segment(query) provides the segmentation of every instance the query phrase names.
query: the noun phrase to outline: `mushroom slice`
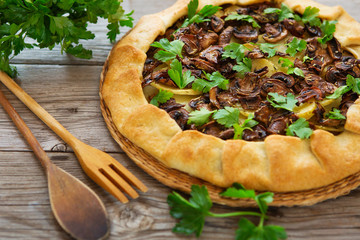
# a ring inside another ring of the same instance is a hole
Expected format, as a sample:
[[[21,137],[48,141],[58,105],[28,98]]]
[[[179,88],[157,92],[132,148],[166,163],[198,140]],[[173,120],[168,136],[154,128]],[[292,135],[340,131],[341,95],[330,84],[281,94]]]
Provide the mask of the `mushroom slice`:
[[[202,58],[204,58],[208,61],[215,64],[218,64],[221,59],[221,56],[223,52],[223,48],[222,47],[217,45],[214,45],[207,48],[201,52],[200,52],[199,56]]]
[[[253,41],[256,41],[258,38],[258,30],[250,25],[241,25],[243,26],[235,27],[233,33],[234,37],[238,39],[241,43],[245,43]]]
[[[219,36],[219,45],[225,45],[230,43],[233,31],[234,31],[234,27],[230,26],[228,26]]]
[[[285,38],[288,34],[288,32],[286,28],[285,29],[281,23],[269,24],[268,22],[265,26],[265,32],[267,32],[263,35],[263,39],[267,42],[269,42],[273,43],[278,42]]]
[[[333,59],[337,60],[341,59],[342,55],[341,48],[341,46],[337,39],[334,37],[329,41],[327,43],[327,48],[330,55]]]
[[[185,43],[184,48],[187,54],[192,55],[193,55],[200,51],[200,46],[198,40],[196,36],[191,34],[185,34],[181,36],[180,36],[179,40],[180,40]]]
[[[273,79],[277,79],[283,81],[286,85],[286,87],[290,88],[294,86],[295,82],[295,80],[293,76],[286,74],[282,72],[277,72],[270,77]]]
[[[216,16],[213,16],[211,19],[211,26],[214,32],[218,33],[223,30],[225,22],[220,18]]]
[[[219,37],[216,33],[212,32],[207,32],[209,33],[203,33],[198,35],[198,39],[201,49],[205,49],[214,44],[218,42]]]
[[[286,29],[293,35],[297,37],[302,37],[305,32],[305,27],[301,25],[296,21],[292,19],[284,19],[283,23]]]

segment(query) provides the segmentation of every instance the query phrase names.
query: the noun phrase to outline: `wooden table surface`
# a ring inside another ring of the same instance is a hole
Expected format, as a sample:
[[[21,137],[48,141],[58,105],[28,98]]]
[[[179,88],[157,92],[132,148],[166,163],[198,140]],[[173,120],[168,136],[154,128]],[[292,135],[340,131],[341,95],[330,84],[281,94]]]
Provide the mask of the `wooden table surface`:
[[[139,198],[123,205],[94,183],[84,174],[71,149],[45,125],[38,119],[1,84],[0,87],[32,130],[55,164],[77,177],[93,189],[104,202],[111,220],[111,233],[109,239],[182,239],[186,237],[170,232],[176,221],[170,217],[166,199],[171,190],[148,175],[135,165],[123,152],[109,134],[100,111],[98,90],[101,68],[112,46],[106,38],[106,21],[90,27],[98,36],[93,40],[84,42],[85,46],[93,50],[95,56],[90,60],[83,60],[60,54],[58,46],[52,51],[44,49],[26,50],[13,60],[14,65],[18,68],[20,75],[16,82],[72,133],[84,142],[109,153],[130,170],[149,187],[149,191],[141,194]],[[2,108],[0,108],[0,239],[69,239],[68,235],[64,233],[52,215],[48,196],[46,179],[39,162]],[[348,195],[334,200],[329,200],[310,207],[270,208],[270,224],[276,224],[285,227],[290,239],[360,239],[360,190],[356,189]],[[239,217],[222,219],[207,219],[201,239],[233,239]],[[136,22],[142,15],[157,12],[171,5],[176,0],[124,0],[123,4],[127,11],[135,10],[134,17]],[[360,20],[359,9],[360,0],[339,1],[335,0],[318,0],[329,5],[342,4],[352,16]],[[213,212],[227,212],[235,210],[224,206],[214,205]],[[129,30],[123,27],[122,34]]]

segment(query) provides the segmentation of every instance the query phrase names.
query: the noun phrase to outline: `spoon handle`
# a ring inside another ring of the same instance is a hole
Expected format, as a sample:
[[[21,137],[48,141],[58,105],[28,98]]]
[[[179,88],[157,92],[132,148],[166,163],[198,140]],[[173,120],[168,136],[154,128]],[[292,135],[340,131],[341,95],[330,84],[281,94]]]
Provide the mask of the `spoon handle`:
[[[23,120],[15,110],[14,108],[7,99],[3,93],[1,89],[0,90],[0,103],[17,127],[26,140],[36,156],[40,161],[42,165],[45,169],[47,169],[51,163],[49,158],[37,140]]]

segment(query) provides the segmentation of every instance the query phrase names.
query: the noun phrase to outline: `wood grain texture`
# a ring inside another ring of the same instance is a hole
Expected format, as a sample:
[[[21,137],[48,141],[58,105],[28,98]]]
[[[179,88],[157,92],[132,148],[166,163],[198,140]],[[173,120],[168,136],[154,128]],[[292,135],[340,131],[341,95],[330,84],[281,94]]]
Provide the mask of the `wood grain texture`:
[[[110,135],[107,130],[99,108],[98,86],[101,68],[112,46],[106,39],[106,24],[104,20],[95,26],[91,26],[98,36],[95,40],[84,42],[85,46],[94,50],[94,58],[90,60],[79,60],[59,53],[59,47],[51,51],[44,49],[27,50],[13,60],[21,73],[18,83],[37,101],[71,132],[80,139],[95,147],[108,152],[132,172],[149,187],[149,192],[140,194],[140,198],[131,201],[127,204],[122,204],[91,181],[83,172],[72,151],[22,104],[1,85],[2,90],[31,129],[43,147],[49,154],[54,163],[82,180],[96,192],[104,202],[110,215],[112,226],[110,239],[182,239],[186,237],[173,234],[170,230],[177,222],[170,217],[166,197],[172,190],[158,182],[138,168],[122,151]],[[2,108],[0,108],[0,239],[70,239],[61,229],[52,215],[48,196],[45,176],[39,163]],[[358,188],[346,196],[309,207],[279,208],[270,208],[270,224],[277,224],[285,227],[290,239],[309,239],[344,240],[360,239],[360,192]],[[234,233],[239,218],[228,218],[226,219],[209,219],[206,223],[201,239],[234,239]],[[136,22],[142,15],[159,11],[172,4],[176,0],[124,0],[127,10],[134,9]],[[317,0],[319,2],[331,5],[341,4],[355,19],[360,20],[359,9],[360,0],[337,1],[333,0]],[[213,211],[218,212],[227,212],[235,210],[228,207],[215,205]],[[195,239],[193,236],[185,239]]]

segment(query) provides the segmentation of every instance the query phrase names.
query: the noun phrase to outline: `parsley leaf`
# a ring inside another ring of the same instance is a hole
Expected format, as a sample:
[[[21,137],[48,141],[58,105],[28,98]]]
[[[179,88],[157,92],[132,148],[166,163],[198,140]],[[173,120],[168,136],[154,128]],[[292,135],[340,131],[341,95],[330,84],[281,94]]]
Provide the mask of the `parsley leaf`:
[[[352,91],[360,95],[360,78],[355,78],[352,76],[351,75],[347,75],[346,84],[350,87]]]
[[[174,93],[161,89],[160,88],[158,94],[153,97],[150,102],[150,104],[152,104],[156,106],[159,106],[159,103],[165,103],[170,99],[172,98],[173,94]]]
[[[287,110],[292,112],[294,107],[296,106],[296,104],[298,101],[292,93],[288,93],[285,98],[284,96],[277,94],[279,93],[274,93],[270,92],[267,97],[267,99],[273,107]],[[269,97],[270,95],[270,99]]]
[[[189,117],[187,123],[190,124],[195,124],[196,126],[200,126],[205,124],[205,123],[209,122],[209,119],[212,114],[217,111],[210,111],[205,108],[201,108],[200,110],[192,111],[189,115]]]
[[[61,53],[65,52],[81,58],[91,58],[93,51],[85,49],[79,42],[81,40],[93,39],[95,35],[87,29],[89,23],[96,23],[100,17],[108,20],[108,38],[111,42],[115,41],[116,36],[120,33],[119,26],[132,26],[132,22],[131,13],[126,14],[121,5],[122,1],[114,0],[98,0],[86,1],[74,0],[52,1],[47,0],[37,1],[30,0],[24,1],[0,1],[0,69],[12,76],[16,76],[16,69],[9,65],[10,59],[17,55],[26,48],[31,48],[36,47],[53,49],[55,45],[60,45],[61,49]],[[35,39],[36,43],[27,43],[26,39]]]
[[[213,118],[214,119],[220,124],[223,125],[227,128],[229,128],[233,126],[234,124],[238,124],[239,120],[240,111],[238,108],[234,108],[226,106],[224,109],[221,109],[214,113]]]
[[[326,96],[327,99],[336,99],[340,97],[347,92],[351,90],[351,88],[349,86],[345,85],[343,86],[342,86],[336,89],[333,94]]]
[[[184,45],[184,43],[183,42],[179,40],[175,40],[171,42],[170,43],[168,39],[164,38],[161,38],[159,42],[154,42],[154,43],[149,46],[151,46],[159,48],[164,50],[162,50],[158,51],[154,56],[157,60],[164,62],[175,59],[177,55],[178,56],[182,58],[183,58],[182,53],[182,49]]]
[[[288,6],[283,3],[282,4],[280,9],[276,8],[268,8],[264,10],[264,13],[269,14],[275,13],[279,15],[279,17],[278,21],[280,22],[284,20],[285,19],[293,19],[297,20],[297,21],[301,19],[298,15],[293,12]]]
[[[197,185],[193,185],[191,188],[191,196],[189,202],[176,192],[169,194],[167,201],[171,209],[169,214],[173,217],[177,219],[181,219],[181,221],[173,228],[173,232],[189,235],[195,232],[198,238],[202,232],[203,227],[205,222],[205,218],[208,214],[209,211],[212,206],[212,203],[207,190],[205,186],[201,187]]]
[[[294,37],[292,41],[291,42],[286,44],[287,48],[286,53],[290,54],[290,56],[295,56],[297,52],[300,52],[306,49],[307,45],[307,42],[305,40]]]
[[[210,89],[217,86],[218,87],[221,89],[226,90],[228,86],[229,82],[224,76],[222,76],[220,72],[216,71],[211,74],[204,72],[205,77],[206,75],[207,80],[201,79],[196,79],[192,85],[192,87],[194,90],[206,93],[210,91]]]
[[[238,65],[233,66],[233,70],[234,70],[241,74],[239,75],[242,77],[244,77],[245,73],[250,72],[251,72],[252,64],[252,60],[249,58],[245,57],[244,59],[243,57],[243,61],[238,63]]]
[[[222,9],[222,8],[218,6],[208,5],[204,6],[196,15],[196,11],[199,5],[198,0],[191,0],[188,5],[188,18],[186,19],[185,20],[181,27],[181,28],[186,27],[191,24],[194,23],[199,23],[207,21],[211,21],[208,19],[207,18],[215,14],[218,10]]]
[[[173,229],[173,232],[180,233],[188,235],[194,233],[199,237],[203,229],[206,217],[225,217],[251,215],[260,217],[260,221],[257,227],[256,225],[244,218],[240,219],[236,233],[236,239],[240,240],[247,239],[267,239],[271,240],[282,239],[286,239],[287,235],[284,229],[280,226],[268,225],[264,226],[264,220],[268,217],[266,216],[267,208],[267,204],[273,201],[272,197],[273,193],[268,192],[256,195],[255,191],[246,189],[240,184],[236,183],[231,187],[219,195],[223,196],[237,198],[252,198],[258,205],[261,213],[246,211],[223,213],[214,213],[210,211],[212,203],[207,190],[205,186],[192,185],[191,198],[190,196],[189,202],[176,192],[169,194],[167,201],[170,207],[170,213],[172,217],[180,220]]]
[[[340,120],[345,119],[347,118],[343,115],[342,115],[340,110],[335,108],[334,109],[324,116],[330,119],[336,119]]]
[[[314,59],[308,56],[306,54],[303,58],[303,62],[305,63],[307,61],[311,61]]]
[[[252,128],[258,124],[258,123],[255,119],[254,121],[254,116],[253,114],[249,114],[248,118],[240,125],[239,124],[235,124],[233,125],[234,129],[234,139],[242,139],[243,132],[246,128],[247,129],[252,131]]]
[[[245,51],[249,50],[244,46],[244,45],[233,42],[224,47],[224,51],[222,55],[222,58],[228,58],[235,59],[238,63],[242,61],[245,56]]]
[[[254,28],[260,28],[260,26],[257,22],[252,16],[248,15],[240,15],[236,13],[235,13],[228,15],[225,19],[225,21],[231,20],[244,21],[251,23]]]
[[[294,63],[290,60],[285,58],[280,57],[278,62],[281,63],[282,61],[282,67],[287,67],[288,69],[287,74],[294,74],[298,76],[304,77],[304,73],[303,72],[300,68],[296,67],[294,67]]]
[[[183,73],[182,69],[182,65],[181,62],[176,59],[171,62],[170,67],[171,67],[168,71],[168,73],[170,77],[180,89],[182,89],[186,87],[187,85],[195,80],[195,77],[191,75],[191,71],[188,70]]]
[[[239,198],[250,198],[254,199],[256,195],[254,190],[248,190],[242,185],[238,183],[234,183],[232,186],[232,187],[227,188],[224,192],[220,193],[220,196],[230,197]]]
[[[284,228],[279,226],[272,225],[262,226],[256,226],[250,221],[244,218],[241,218],[238,224],[238,228],[236,231],[236,235],[235,239],[238,240],[250,240],[259,239],[257,240],[264,239],[272,240],[283,239],[287,239],[287,235]]]
[[[322,30],[323,36],[322,38],[318,38],[318,42],[322,44],[326,44],[326,42],[330,41],[333,37],[333,33],[334,33],[336,29],[336,25],[337,21],[333,21],[323,20],[322,25],[321,23],[320,29]]]
[[[359,94],[360,94],[360,78],[355,78],[352,76],[347,74],[346,85],[340,87],[335,90],[334,93],[328,96],[325,97],[328,99],[336,99],[340,97],[347,92],[348,92],[351,90],[356,93]]]
[[[313,131],[309,126],[309,124],[305,118],[299,118],[299,119],[289,126],[288,127],[286,130],[286,135],[291,136],[295,136],[295,135],[302,139],[306,139],[310,137],[312,135]]]
[[[321,22],[319,18],[318,19],[319,11],[320,11],[318,8],[309,6],[307,7],[306,7],[304,12],[302,16],[302,21],[304,24],[308,24],[311,26],[320,26],[321,24]]]
[[[277,50],[273,48],[279,45],[279,44],[262,43],[259,43],[258,45],[260,50],[263,52],[268,54],[268,58],[275,56],[275,55],[277,51]]]

